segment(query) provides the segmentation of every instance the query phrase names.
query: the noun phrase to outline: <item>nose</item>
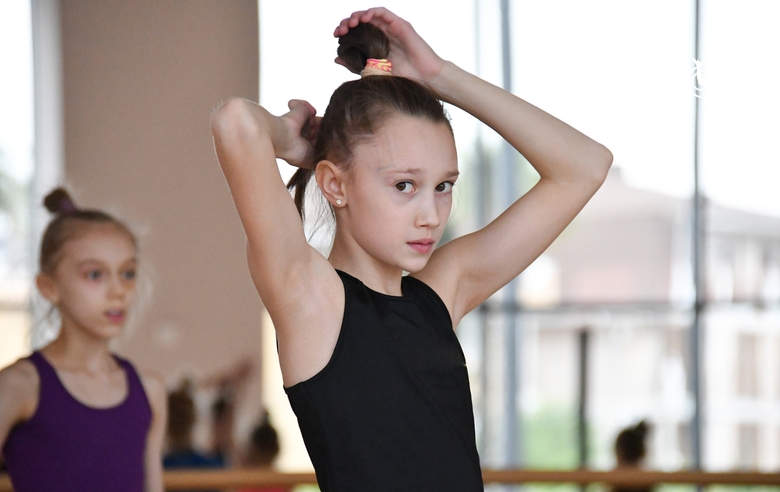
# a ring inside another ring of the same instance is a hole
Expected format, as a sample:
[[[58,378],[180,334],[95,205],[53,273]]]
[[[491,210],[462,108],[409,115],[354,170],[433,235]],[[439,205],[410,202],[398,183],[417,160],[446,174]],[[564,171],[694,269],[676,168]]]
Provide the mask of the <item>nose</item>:
[[[117,299],[123,299],[126,295],[129,288],[124,280],[118,275],[116,276],[112,276],[108,288],[108,294],[110,298]]]
[[[421,202],[417,214],[415,224],[418,227],[437,228],[441,222],[438,211],[435,196],[432,194],[421,197]]]

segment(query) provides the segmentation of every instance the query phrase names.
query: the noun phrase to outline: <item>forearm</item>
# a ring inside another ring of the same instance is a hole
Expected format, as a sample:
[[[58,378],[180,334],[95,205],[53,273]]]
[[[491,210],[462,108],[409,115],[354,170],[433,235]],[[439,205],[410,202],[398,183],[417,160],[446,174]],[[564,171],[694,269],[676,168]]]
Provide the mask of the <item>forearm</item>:
[[[495,130],[525,157],[539,173],[543,179],[566,180],[603,177],[612,160],[611,154],[606,148],[565,123],[516,96],[465,71],[450,62],[446,62],[441,72],[430,84],[443,100],[468,112]]]

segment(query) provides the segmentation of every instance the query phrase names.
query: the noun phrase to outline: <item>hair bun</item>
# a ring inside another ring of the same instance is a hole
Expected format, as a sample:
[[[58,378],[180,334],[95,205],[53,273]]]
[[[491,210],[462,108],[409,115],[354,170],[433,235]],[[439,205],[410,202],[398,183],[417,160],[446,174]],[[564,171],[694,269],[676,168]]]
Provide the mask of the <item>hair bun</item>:
[[[644,439],[648,433],[649,429],[649,427],[648,423],[644,420],[642,420],[633,428],[633,432],[642,439]]]
[[[387,59],[389,52],[389,40],[382,30],[371,24],[362,23],[357,26],[349,30],[347,34],[339,37],[339,46],[337,51],[338,55],[344,62],[347,68],[352,72],[358,74],[364,69],[369,58],[382,59]]]
[[[58,187],[48,194],[44,199],[44,207],[52,213],[60,215],[69,215],[78,211],[78,209],[68,193],[64,188]]]

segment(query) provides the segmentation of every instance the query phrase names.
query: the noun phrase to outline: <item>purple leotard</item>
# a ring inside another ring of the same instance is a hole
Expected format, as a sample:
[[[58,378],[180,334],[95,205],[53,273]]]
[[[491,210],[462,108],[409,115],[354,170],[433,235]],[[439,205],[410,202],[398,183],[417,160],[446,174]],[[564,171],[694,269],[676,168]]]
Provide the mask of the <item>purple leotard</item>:
[[[114,356],[125,372],[128,384],[128,393],[124,401],[116,406],[104,409],[89,407],[78,401],[65,389],[54,369],[39,352],[34,352],[28,359],[35,365],[40,379],[39,401],[34,415],[28,420],[15,426],[10,432],[3,451],[13,487],[15,492],[85,491],[140,492],[144,491],[144,459],[146,440],[152,417],[151,409],[138,374],[127,360]]]

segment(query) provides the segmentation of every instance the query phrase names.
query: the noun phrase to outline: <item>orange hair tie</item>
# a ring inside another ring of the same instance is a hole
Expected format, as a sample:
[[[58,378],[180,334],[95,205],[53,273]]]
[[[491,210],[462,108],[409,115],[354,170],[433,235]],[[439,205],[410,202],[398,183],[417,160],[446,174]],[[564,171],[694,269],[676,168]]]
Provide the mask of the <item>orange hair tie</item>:
[[[360,73],[361,77],[364,77],[372,75],[391,75],[392,69],[392,62],[386,59],[379,59],[369,58],[364,69]]]

